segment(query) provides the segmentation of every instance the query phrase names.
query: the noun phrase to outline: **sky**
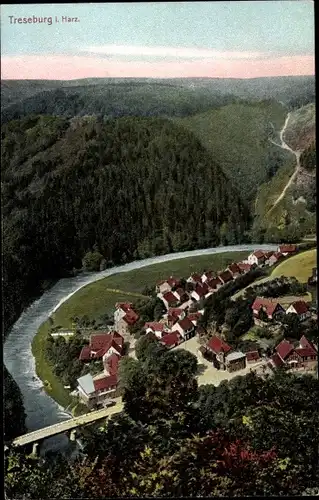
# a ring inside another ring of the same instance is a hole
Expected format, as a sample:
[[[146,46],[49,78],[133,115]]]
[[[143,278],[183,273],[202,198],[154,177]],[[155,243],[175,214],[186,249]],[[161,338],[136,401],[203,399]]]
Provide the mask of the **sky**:
[[[165,78],[186,77],[251,78],[269,76],[314,75],[314,3],[310,0],[280,0],[255,1],[185,2],[105,3],[1,5],[1,79],[69,79],[100,77],[132,77]]]

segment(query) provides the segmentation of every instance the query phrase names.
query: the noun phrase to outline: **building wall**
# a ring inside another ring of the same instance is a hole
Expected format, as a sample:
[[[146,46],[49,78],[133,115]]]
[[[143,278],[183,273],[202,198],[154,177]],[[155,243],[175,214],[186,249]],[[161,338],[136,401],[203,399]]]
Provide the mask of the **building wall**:
[[[231,362],[227,363],[227,370],[230,372],[232,372],[243,369],[246,367],[246,358],[244,358]]]

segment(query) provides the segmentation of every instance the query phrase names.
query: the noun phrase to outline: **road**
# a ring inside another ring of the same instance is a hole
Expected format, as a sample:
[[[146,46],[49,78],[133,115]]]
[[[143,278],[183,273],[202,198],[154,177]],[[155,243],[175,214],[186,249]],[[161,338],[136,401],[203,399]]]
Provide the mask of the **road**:
[[[13,440],[13,446],[22,446],[36,442],[52,436],[66,432],[81,426],[87,424],[97,421],[103,418],[109,417],[114,414],[118,413],[123,410],[123,403],[119,401],[114,406],[91,412],[87,414],[79,416],[51,426],[46,427],[42,429],[25,434]]]
[[[284,140],[284,134],[287,127],[290,116],[290,113],[288,113],[283,128],[280,133],[280,138],[281,144],[277,144],[277,143],[271,140],[270,141],[275,145],[291,152],[296,158],[296,162],[297,162],[295,171],[283,189],[281,193],[276,200],[271,208],[268,213],[270,213],[285,196],[286,192],[294,181],[300,169],[300,156],[301,152],[292,150],[286,143]]]

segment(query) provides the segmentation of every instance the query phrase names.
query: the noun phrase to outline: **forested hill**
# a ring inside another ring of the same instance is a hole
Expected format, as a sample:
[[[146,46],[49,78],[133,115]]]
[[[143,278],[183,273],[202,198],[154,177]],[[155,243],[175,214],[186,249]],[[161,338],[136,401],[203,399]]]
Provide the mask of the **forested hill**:
[[[2,80],[1,85],[1,95],[2,123],[25,116],[31,113],[70,116],[93,114],[100,114],[114,117],[125,116],[148,116],[183,117],[210,110],[243,99],[254,101],[273,99],[282,103],[291,110],[315,101],[315,76],[296,76],[294,77],[275,77],[250,79],[216,78],[181,78],[169,79],[97,78],[65,81],[43,80]]]
[[[112,117],[133,116],[155,116],[159,117],[186,116],[212,108],[217,108],[231,102],[235,102],[237,98],[231,95],[221,95],[207,88],[187,88],[180,85],[170,85],[165,83],[133,82],[124,81],[114,84],[110,83],[105,85],[67,85],[53,89],[48,87],[35,93],[30,89],[30,96],[26,88],[27,96],[3,107],[1,114],[2,123],[31,114],[59,115],[68,117],[90,115],[99,115]],[[6,100],[10,99],[10,95],[7,95]]]
[[[43,280],[57,278],[66,270],[81,266],[81,258],[95,245],[110,264],[158,254],[243,241],[248,224],[249,214],[231,183],[193,134],[165,119],[137,118],[111,119],[104,123],[93,117],[68,119],[60,117],[35,116],[8,123],[2,127],[2,190],[3,208],[4,298],[6,327],[10,324],[39,289]]]

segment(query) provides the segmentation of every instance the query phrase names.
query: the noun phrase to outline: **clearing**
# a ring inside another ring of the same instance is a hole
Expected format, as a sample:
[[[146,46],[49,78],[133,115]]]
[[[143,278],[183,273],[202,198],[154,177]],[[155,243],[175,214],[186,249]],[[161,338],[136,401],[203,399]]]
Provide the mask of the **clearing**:
[[[213,271],[220,271],[224,269],[232,262],[241,260],[247,258],[247,252],[227,252],[219,254],[199,256],[179,259],[148,266],[143,268],[132,271],[121,273],[99,280],[84,287],[76,293],[67,301],[62,304],[52,316],[55,326],[59,325],[67,329],[71,328],[72,324],[71,318],[74,316],[81,316],[86,315],[91,319],[95,319],[104,314],[109,314],[113,312],[117,302],[126,301],[134,302],[137,298],[148,298],[142,294],[143,290],[147,287],[154,287],[157,281],[167,278],[171,275],[180,278],[184,277],[186,278],[193,272],[198,272],[209,269]]]
[[[317,249],[311,249],[311,250],[303,252],[291,257],[280,264],[272,271],[271,277],[283,276],[294,277],[301,283],[307,283],[308,278],[312,275],[312,269],[317,266]]]

